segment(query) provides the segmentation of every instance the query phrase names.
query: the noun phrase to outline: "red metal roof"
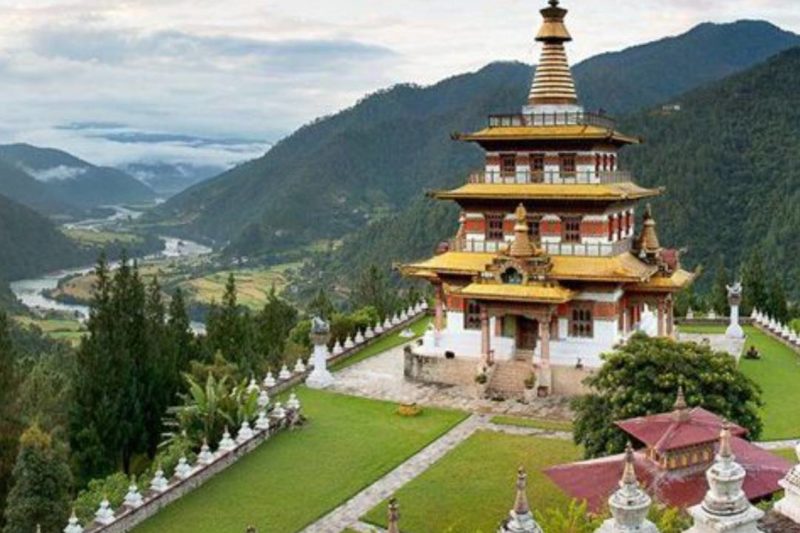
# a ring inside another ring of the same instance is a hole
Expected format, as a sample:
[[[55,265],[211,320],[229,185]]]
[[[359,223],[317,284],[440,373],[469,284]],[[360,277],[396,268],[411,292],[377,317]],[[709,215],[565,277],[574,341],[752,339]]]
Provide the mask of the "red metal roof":
[[[653,415],[616,422],[618,427],[644,444],[661,452],[677,449],[698,444],[708,443],[718,440],[724,421],[716,415],[702,408],[698,407],[690,410],[686,420],[679,421],[674,412]],[[731,425],[731,435],[742,437],[747,433],[745,429],[737,425]]]
[[[554,467],[544,471],[565,493],[578,500],[586,500],[591,512],[600,512],[606,507],[609,496],[617,489],[624,465],[624,454]],[[708,489],[705,473],[708,465],[673,471],[662,470],[641,451],[635,453],[635,467],[638,478],[644,489],[656,500],[671,506],[686,508],[700,503]],[[747,473],[743,488],[750,500],[756,500],[770,495],[780,490],[778,483],[792,467],[791,463],[760,448],[738,437],[732,437],[732,446],[737,462],[743,466]]]

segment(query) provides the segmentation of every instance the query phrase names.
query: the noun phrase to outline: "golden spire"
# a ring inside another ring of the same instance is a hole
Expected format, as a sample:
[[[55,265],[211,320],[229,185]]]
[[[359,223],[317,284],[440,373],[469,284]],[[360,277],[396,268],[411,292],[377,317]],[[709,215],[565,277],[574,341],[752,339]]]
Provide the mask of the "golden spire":
[[[645,211],[643,223],[643,229],[640,238],[640,250],[647,255],[652,256],[657,255],[662,249],[656,231],[656,223],[652,214],[651,205],[648,204]]]
[[[536,41],[544,43],[529,97],[529,105],[551,104],[556,105],[570,104],[577,105],[578,99],[564,44],[572,39],[564,23],[567,10],[560,7],[558,0],[550,0],[550,6],[541,10],[544,22],[536,37]]]
[[[733,461],[735,457],[732,450],[731,439],[731,425],[729,421],[725,420],[723,424],[720,436],[720,440],[719,457],[725,461]]]
[[[527,475],[524,468],[521,465],[518,470],[517,486],[517,491],[514,508],[514,512],[519,516],[525,515],[530,513],[530,507],[528,502],[526,490],[527,486]]]
[[[686,401],[683,385],[680,385],[678,391],[677,397],[674,406],[674,417],[677,421],[682,422],[689,420],[690,416],[688,405]]]
[[[538,254],[536,248],[531,242],[529,232],[529,227],[527,223],[527,211],[521,202],[515,211],[516,221],[514,231],[515,236],[509,250],[509,255],[516,258],[531,257]]]
[[[622,477],[620,481],[620,488],[633,487],[638,487],[638,481],[635,472],[635,468],[634,464],[635,460],[634,451],[631,443],[629,441],[625,451],[625,463]]]

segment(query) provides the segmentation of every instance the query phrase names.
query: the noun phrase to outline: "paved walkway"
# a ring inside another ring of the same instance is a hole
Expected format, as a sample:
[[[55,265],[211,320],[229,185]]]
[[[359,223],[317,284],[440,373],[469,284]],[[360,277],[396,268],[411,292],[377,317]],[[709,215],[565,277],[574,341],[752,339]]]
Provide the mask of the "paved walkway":
[[[335,373],[335,383],[330,390],[346,394],[400,403],[415,403],[426,406],[456,409],[474,413],[488,413],[524,416],[545,419],[568,420],[572,418],[568,399],[560,398],[538,399],[528,405],[514,400],[506,401],[498,401],[475,398],[474,386],[447,386],[410,382],[404,378],[404,347],[400,346],[365,360]]]
[[[754,443],[763,449],[770,450],[795,449],[800,445],[800,440],[796,439],[789,439],[791,440],[773,441],[760,442]]]

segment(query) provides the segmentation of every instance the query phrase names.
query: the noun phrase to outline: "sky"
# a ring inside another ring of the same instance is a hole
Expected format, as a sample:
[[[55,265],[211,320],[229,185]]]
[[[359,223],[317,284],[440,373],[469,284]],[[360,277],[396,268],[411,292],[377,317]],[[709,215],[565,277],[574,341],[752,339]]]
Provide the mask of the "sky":
[[[543,0],[0,0],[0,142],[25,142],[62,148],[98,164],[119,165],[135,161],[191,162],[224,166],[260,155],[268,146],[306,122],[352,105],[366,94],[400,82],[427,84],[504,59],[534,63],[537,52],[533,38]],[[567,48],[573,63],[590,56],[684,32],[700,22],[728,22],[746,18],[769,20],[788,30],[800,32],[800,13],[794,0],[568,0],[561,3],[571,11],[566,22],[576,40]]]

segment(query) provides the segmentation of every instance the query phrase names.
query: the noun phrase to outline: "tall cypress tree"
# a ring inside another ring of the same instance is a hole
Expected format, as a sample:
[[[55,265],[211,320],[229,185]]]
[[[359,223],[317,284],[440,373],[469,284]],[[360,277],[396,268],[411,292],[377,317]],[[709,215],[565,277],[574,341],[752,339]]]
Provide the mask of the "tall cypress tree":
[[[20,440],[19,452],[13,473],[13,487],[9,495],[5,513],[6,521],[3,533],[29,533],[35,531],[37,525],[41,526],[41,531],[45,533],[59,533],[68,518],[72,477],[62,451],[57,449],[50,436],[34,425],[24,432]]]

